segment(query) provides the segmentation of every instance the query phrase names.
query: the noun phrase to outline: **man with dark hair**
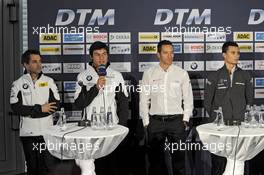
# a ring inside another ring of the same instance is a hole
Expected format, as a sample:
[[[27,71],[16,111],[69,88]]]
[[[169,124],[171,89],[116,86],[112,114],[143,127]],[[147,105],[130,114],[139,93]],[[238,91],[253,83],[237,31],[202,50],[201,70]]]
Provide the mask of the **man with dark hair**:
[[[193,110],[193,99],[192,88],[187,71],[173,64],[173,59],[174,55],[173,46],[170,41],[163,40],[158,43],[158,51],[157,56],[159,59],[159,65],[152,67],[144,72],[142,80],[142,90],[140,94],[140,115],[142,118],[144,127],[147,129],[149,141],[149,160],[150,164],[149,171],[149,175],[168,175],[174,174],[185,175],[185,154],[184,150],[172,150],[166,146],[174,144],[180,147],[180,143],[185,143],[185,131],[188,127],[188,123]]]
[[[128,94],[126,89],[124,80],[121,73],[114,70],[109,67],[110,64],[108,58],[108,46],[104,43],[97,41],[92,44],[90,48],[90,55],[92,60],[86,70],[80,73],[77,77],[76,89],[75,96],[75,105],[79,108],[84,110],[84,113],[90,121],[93,108],[95,108],[97,113],[101,113],[101,108],[105,113],[109,109],[111,109],[113,116],[113,120],[115,124],[119,124],[127,127],[128,113]],[[118,173],[118,168],[116,164],[115,156],[116,151],[105,157],[95,160],[95,170],[97,175],[104,175],[108,174],[115,175]],[[100,72],[100,68],[104,67],[105,74],[103,76]]]
[[[217,114],[213,111],[221,107],[222,107],[225,122],[229,121],[230,124],[234,120],[241,121],[243,118],[246,109],[246,105],[252,105],[253,101],[253,95],[252,78],[249,72],[243,70],[237,66],[239,60],[240,54],[239,47],[237,43],[228,41],[224,43],[222,48],[222,52],[224,59],[224,66],[212,74],[208,75],[208,79],[206,84],[204,105],[206,110],[210,117],[210,121],[214,120]],[[223,173],[225,169],[226,159],[212,154],[212,175],[219,175]]]
[[[56,85],[51,77],[45,76],[42,72],[42,65],[41,63],[42,59],[39,51],[35,50],[28,50],[23,53],[21,62],[25,69],[25,74],[17,80],[13,82],[11,90],[10,99],[11,108],[15,114],[20,116],[20,137],[22,142],[26,160],[27,170],[27,175],[44,175],[49,173],[56,160],[47,150],[40,152],[40,145],[44,145],[45,143],[42,135],[44,130],[53,125],[53,118],[51,114],[55,112],[59,106],[59,101],[60,99]]]

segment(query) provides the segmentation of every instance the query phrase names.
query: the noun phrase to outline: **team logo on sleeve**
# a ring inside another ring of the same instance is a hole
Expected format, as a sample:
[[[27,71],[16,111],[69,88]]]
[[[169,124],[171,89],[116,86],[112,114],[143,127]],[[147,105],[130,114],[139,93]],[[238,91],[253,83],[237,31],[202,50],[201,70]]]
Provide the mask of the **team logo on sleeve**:
[[[22,87],[24,88],[22,89],[28,89],[29,85],[25,83],[24,83]]]
[[[92,76],[90,75],[86,77],[87,82],[88,81],[91,81],[92,80]]]

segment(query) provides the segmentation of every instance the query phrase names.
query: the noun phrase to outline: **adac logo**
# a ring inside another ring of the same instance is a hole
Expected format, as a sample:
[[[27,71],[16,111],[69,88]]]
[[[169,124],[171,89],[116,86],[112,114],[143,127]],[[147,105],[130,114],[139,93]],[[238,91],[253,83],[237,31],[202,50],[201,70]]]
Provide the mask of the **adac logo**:
[[[249,41],[250,37],[250,34],[237,34],[237,39],[248,39]]]
[[[91,81],[92,80],[92,76],[90,75],[89,74],[86,78],[87,81]]]
[[[48,82],[41,82],[40,84],[39,82],[39,87],[47,87],[48,86]]]
[[[23,89],[28,89],[29,87],[29,85],[25,83],[22,85]]]
[[[234,41],[252,41],[253,39],[253,32],[234,32]]]
[[[153,54],[157,53],[157,45],[155,44],[139,44],[139,54]]]
[[[40,37],[40,43],[60,43],[61,41],[60,34],[41,34]]]
[[[156,46],[143,46],[142,49],[142,51],[148,52],[151,51],[156,51]]]

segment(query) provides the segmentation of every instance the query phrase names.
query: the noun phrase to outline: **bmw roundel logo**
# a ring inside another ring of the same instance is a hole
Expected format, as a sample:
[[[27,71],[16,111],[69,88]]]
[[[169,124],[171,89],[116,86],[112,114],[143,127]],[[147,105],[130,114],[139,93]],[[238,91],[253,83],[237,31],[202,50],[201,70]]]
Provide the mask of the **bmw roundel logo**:
[[[198,64],[195,62],[193,62],[190,67],[192,67],[190,68],[194,70],[198,68]]]
[[[22,85],[23,89],[28,89],[29,85],[25,83],[24,85],[23,83],[23,87]]]
[[[92,76],[90,75],[86,77],[87,81],[91,81],[92,80]]]

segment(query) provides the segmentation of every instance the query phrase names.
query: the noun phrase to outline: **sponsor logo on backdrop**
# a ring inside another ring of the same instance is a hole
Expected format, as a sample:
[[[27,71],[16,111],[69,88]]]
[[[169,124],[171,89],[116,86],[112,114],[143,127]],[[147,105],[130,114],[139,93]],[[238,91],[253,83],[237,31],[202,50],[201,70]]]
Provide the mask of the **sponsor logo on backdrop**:
[[[214,33],[207,33],[206,36],[206,41],[209,42],[221,42],[226,41],[226,33],[222,32],[216,32]]]
[[[139,72],[143,72],[148,69],[151,68],[151,67],[159,64],[159,62],[139,62]]]
[[[110,54],[131,54],[131,45],[129,44],[109,44],[109,50]]]
[[[108,34],[106,33],[87,33],[86,38],[86,42],[88,43],[92,43],[96,41],[100,41],[106,43],[108,42]]]
[[[195,108],[194,107],[193,112],[192,118],[203,117],[204,117],[204,108]]]
[[[192,88],[195,89],[204,89],[204,79],[191,79]]]
[[[138,41],[141,42],[159,42],[160,40],[160,33],[158,32],[139,32],[138,35]]]
[[[255,78],[255,87],[264,87],[264,77],[260,77],[262,78]]]
[[[55,81],[55,83],[58,89],[58,91],[62,91],[62,82],[60,81]]]
[[[241,53],[253,52],[253,43],[238,43],[240,50]]]
[[[161,40],[168,40],[172,42],[182,42],[182,34],[180,33],[166,32],[161,32]]]
[[[222,53],[222,47],[223,43],[206,43],[206,53]]]
[[[115,70],[119,72],[131,72],[131,62],[111,62],[110,67]]]
[[[238,67],[242,68],[244,70],[253,70],[253,61],[251,60],[240,60],[238,64]]]
[[[184,53],[204,53],[204,44],[202,43],[185,43],[184,46]]]
[[[255,60],[255,70],[264,70],[264,60]]]
[[[112,32],[114,33],[109,33],[109,42],[112,43],[124,43],[131,42],[131,33],[129,32]]]
[[[264,43],[255,43],[255,52],[258,52],[263,53],[264,51]]]
[[[78,73],[82,72],[85,68],[85,64],[83,63],[63,63],[63,73]]]
[[[264,41],[264,32],[255,32],[255,41]]]
[[[39,48],[41,55],[61,55],[61,46],[59,45],[40,45]]]
[[[63,54],[66,55],[82,55],[86,52],[84,52],[85,48],[84,50],[84,45],[63,45]]]
[[[61,43],[61,35],[59,34],[51,34],[41,33],[43,34],[39,34],[39,43]]]
[[[187,42],[203,42],[204,40],[204,33],[185,33],[184,36],[184,41]]]
[[[55,23],[56,26],[65,26],[70,24],[74,22],[79,26],[83,26],[85,25],[89,26],[94,25],[114,25],[115,13],[115,9],[87,9],[81,8],[83,9],[70,10],[72,9],[59,9],[57,15]],[[90,17],[90,19],[87,18]],[[89,15],[86,14],[88,13]]]
[[[255,98],[259,99],[260,98],[264,98],[264,89],[255,89]]]
[[[236,41],[253,41],[253,32],[233,32],[233,40]]]
[[[64,103],[74,103],[74,97],[75,93],[64,93]]]
[[[177,43],[173,43],[173,44],[174,53],[178,54],[176,53],[182,53],[182,44]]]
[[[68,92],[75,91],[76,83],[75,81],[64,81],[63,83],[64,91]]]
[[[62,73],[62,68],[61,63],[42,63],[42,72],[46,74],[51,73]]]
[[[204,90],[193,90],[193,94],[194,100],[203,100],[204,98]]]
[[[157,52],[157,44],[141,44],[137,45],[139,46],[139,54],[156,54]]]
[[[214,71],[219,69],[224,65],[224,61],[206,61],[206,71]]]
[[[202,61],[185,61],[184,64],[184,69],[187,71],[204,71],[204,62]]]
[[[74,34],[70,33],[72,34],[65,33],[67,34],[63,34],[63,43],[83,43],[84,41],[84,34],[82,33],[72,33]]]

